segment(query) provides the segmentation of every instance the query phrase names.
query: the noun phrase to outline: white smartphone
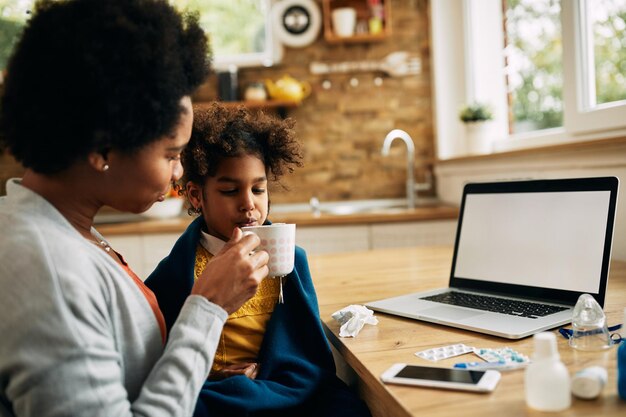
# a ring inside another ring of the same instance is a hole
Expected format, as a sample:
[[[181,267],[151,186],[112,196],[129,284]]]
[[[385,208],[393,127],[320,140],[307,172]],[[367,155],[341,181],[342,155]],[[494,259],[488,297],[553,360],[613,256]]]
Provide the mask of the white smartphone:
[[[392,366],[381,375],[381,380],[386,383],[431,387],[458,390],[463,390],[481,392],[488,392],[493,391],[500,379],[501,374],[497,371],[493,370],[474,370],[434,367],[410,365],[402,363],[397,363]]]

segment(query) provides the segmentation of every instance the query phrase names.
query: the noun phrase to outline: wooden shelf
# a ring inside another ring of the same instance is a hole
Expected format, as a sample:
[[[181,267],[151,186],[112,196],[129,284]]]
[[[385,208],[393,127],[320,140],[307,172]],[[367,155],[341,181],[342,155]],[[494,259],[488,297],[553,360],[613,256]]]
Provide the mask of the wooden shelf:
[[[297,107],[301,104],[297,101],[283,100],[267,100],[265,101],[217,101],[222,105],[226,107],[235,107],[241,105],[243,105],[249,108],[293,108]],[[205,106],[210,105],[214,101],[202,101],[200,102],[195,102],[194,105],[201,106]]]
[[[193,103],[194,107],[205,107],[215,102],[218,102],[225,107],[236,107],[242,105],[250,109],[269,109],[276,110],[280,117],[285,118],[287,109],[295,108],[299,106],[300,102],[289,100],[277,100],[255,101],[201,101]]]
[[[325,35],[325,40],[329,43],[333,44],[352,43],[360,43],[379,42],[387,39],[388,35],[384,33],[379,34],[359,34],[348,37],[340,37],[333,34],[327,37]]]
[[[333,44],[381,42],[391,36],[391,0],[381,0],[384,12],[383,25],[382,31],[376,34],[366,33],[362,33],[347,37],[338,36],[333,32],[331,15],[333,10],[340,7],[353,7],[357,12],[357,22],[367,22],[370,17],[370,13],[367,0],[323,0],[323,9],[324,37],[327,42]]]

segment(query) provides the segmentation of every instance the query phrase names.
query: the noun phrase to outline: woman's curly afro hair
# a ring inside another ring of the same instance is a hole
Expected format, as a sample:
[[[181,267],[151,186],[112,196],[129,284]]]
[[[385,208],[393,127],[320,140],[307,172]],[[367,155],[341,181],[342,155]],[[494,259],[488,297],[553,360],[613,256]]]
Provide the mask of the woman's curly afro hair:
[[[215,175],[223,158],[251,155],[257,156],[264,164],[270,180],[278,180],[286,171],[292,172],[295,166],[302,166],[300,145],[296,139],[293,119],[281,120],[267,115],[262,112],[253,113],[244,107],[228,107],[215,103],[207,107],[196,109],[194,116],[194,122],[190,141],[181,156],[184,172],[182,183],[193,182],[199,185],[204,185],[206,179]]]
[[[0,108],[1,141],[24,166],[42,174],[52,174],[62,171],[91,152],[105,152],[111,148],[130,153],[172,132],[183,110],[180,104],[181,98],[191,94],[209,74],[209,58],[206,35],[200,27],[196,15],[182,16],[164,0],[43,0],[38,3],[8,64],[5,88]]]

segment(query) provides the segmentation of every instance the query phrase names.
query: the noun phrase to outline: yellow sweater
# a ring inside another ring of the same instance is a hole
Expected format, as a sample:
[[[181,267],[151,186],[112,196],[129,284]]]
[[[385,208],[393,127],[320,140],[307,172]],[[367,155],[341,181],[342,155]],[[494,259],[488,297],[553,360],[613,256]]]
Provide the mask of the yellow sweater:
[[[212,372],[219,370],[229,365],[246,362],[256,362],[267,324],[277,302],[280,288],[278,279],[264,279],[259,286],[255,295],[245,303],[235,312],[230,315],[225,323],[212,368]],[[194,272],[195,279],[197,279],[213,257],[201,244],[197,244]]]

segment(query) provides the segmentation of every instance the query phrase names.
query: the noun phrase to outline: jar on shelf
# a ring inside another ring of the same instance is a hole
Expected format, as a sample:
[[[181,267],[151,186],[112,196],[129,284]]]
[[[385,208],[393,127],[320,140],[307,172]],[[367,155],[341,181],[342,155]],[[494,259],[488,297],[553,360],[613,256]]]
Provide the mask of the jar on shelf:
[[[383,31],[384,13],[383,5],[381,0],[368,0],[368,5],[370,10],[369,27],[369,32],[372,34],[378,34]]]
[[[260,82],[251,82],[246,88],[244,94],[244,99],[247,101],[266,101],[268,97],[267,94],[264,83]]]

